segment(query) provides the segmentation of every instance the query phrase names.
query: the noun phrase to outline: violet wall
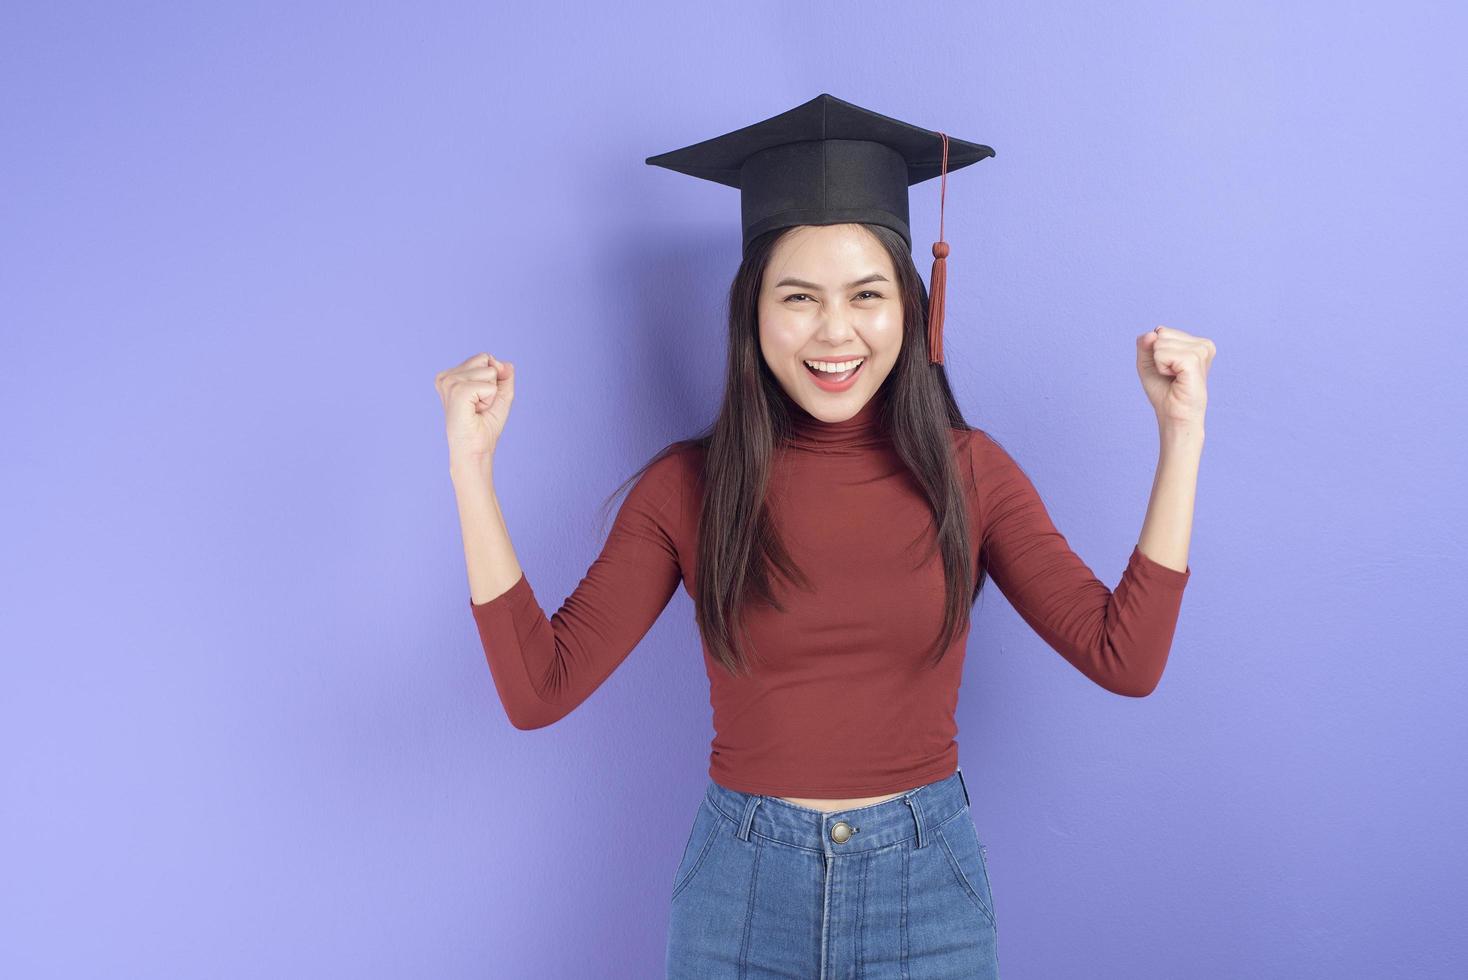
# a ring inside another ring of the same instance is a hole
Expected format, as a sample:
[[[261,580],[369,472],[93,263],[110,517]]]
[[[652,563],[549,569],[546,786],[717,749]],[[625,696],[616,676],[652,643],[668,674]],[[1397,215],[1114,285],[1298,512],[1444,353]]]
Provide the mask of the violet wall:
[[[1143,701],[1109,695],[1072,670],[991,591],[976,610],[961,701],[961,756],[989,853],[1006,978],[1458,977],[1468,973],[1465,805],[1465,250],[1463,8],[1449,3],[1053,3],[494,5],[432,4],[13,4],[0,27],[0,433],[4,446],[0,712],[0,973],[8,977],[659,977],[671,878],[706,776],[710,710],[690,601],[681,591],[638,650],[581,709],[552,729],[519,733],[505,721],[473,629],[434,373],[482,349],[516,362],[521,380],[496,479],[520,559],[545,602],[568,595],[601,545],[601,499],[658,447],[708,422],[720,384],[724,291],[738,261],[738,192],[644,165],[643,158],[778,113],[822,91],[996,148],[998,156],[950,177],[948,363],[966,413],[1016,452],[1074,547],[1112,585],[1139,531],[1156,461],[1156,427],[1135,375],[1134,336],[1163,322],[1217,343],[1188,589],[1167,676]],[[938,231],[938,183],[913,188],[919,267]]]

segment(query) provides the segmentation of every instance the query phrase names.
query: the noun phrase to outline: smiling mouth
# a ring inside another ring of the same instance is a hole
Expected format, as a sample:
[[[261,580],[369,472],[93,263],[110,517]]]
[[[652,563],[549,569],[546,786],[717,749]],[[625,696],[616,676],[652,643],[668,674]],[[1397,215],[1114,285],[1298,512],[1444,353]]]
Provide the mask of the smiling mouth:
[[[852,362],[856,366],[839,372],[832,372],[813,367],[809,361],[802,362],[806,369],[813,377],[829,384],[841,383],[851,379],[858,372],[862,369],[867,359],[863,357]],[[822,363],[834,363],[832,362],[818,362]]]

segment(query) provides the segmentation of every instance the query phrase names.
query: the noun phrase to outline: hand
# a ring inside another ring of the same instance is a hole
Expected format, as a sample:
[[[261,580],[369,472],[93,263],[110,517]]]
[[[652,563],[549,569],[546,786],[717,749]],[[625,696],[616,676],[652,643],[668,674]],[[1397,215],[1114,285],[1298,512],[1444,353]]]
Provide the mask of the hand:
[[[444,406],[451,466],[488,465],[507,420],[514,394],[514,368],[511,362],[499,361],[486,353],[478,353],[457,366],[435,375],[435,384]]]
[[[1159,326],[1137,337],[1137,368],[1145,392],[1156,413],[1160,427],[1191,427],[1202,430],[1207,400],[1206,377],[1217,349],[1212,341],[1171,327]]]

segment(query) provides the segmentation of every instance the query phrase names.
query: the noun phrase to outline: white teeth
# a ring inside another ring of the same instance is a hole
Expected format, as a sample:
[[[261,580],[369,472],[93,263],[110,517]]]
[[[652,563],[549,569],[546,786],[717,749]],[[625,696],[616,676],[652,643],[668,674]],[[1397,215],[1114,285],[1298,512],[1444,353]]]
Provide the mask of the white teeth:
[[[863,357],[855,360],[843,362],[839,364],[830,362],[806,360],[804,363],[816,370],[828,373],[840,373],[853,369],[865,361]]]

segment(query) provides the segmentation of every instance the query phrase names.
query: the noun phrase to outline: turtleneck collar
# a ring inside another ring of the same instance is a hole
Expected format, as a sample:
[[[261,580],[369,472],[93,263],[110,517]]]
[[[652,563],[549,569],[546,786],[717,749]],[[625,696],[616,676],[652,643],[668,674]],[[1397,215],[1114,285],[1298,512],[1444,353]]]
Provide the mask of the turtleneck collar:
[[[792,421],[792,435],[789,443],[793,448],[810,451],[825,452],[876,447],[886,442],[886,436],[881,427],[881,413],[887,397],[885,383],[851,418],[836,422],[826,422],[814,417],[785,392],[781,391]]]

